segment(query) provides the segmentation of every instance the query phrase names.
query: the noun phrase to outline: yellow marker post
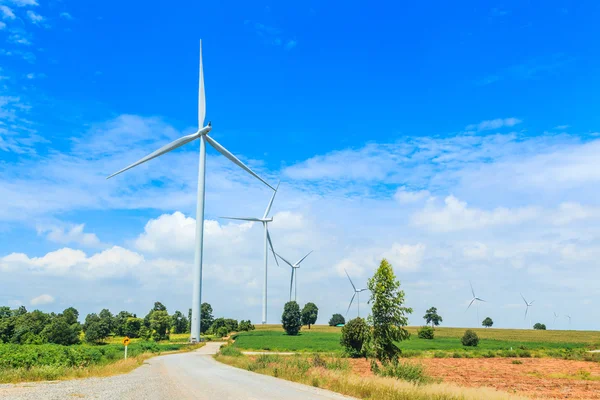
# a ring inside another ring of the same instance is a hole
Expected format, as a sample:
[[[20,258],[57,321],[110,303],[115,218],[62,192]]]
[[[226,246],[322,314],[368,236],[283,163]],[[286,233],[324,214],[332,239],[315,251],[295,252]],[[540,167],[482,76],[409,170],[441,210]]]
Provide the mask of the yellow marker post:
[[[126,336],[127,337],[124,337],[122,342],[125,347],[124,358],[127,359],[127,351],[128,345],[130,342],[130,338]]]

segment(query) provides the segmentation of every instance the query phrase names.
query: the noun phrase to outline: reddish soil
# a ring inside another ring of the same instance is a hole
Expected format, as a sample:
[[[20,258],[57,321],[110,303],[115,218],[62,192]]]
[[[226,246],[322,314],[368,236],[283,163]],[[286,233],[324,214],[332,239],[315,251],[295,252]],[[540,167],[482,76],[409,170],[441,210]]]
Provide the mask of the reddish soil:
[[[562,360],[546,358],[538,359],[517,359],[523,363],[519,365],[512,364],[513,359],[509,358],[457,359],[412,359],[407,361],[423,364],[431,376],[441,379],[445,382],[468,387],[492,387],[499,390],[535,398],[554,399],[600,399],[600,363],[592,362]],[[369,361],[362,360],[351,360],[353,371],[361,375],[371,375]],[[572,376],[574,379],[556,378],[556,374],[564,376]],[[595,380],[582,380],[582,373]]]

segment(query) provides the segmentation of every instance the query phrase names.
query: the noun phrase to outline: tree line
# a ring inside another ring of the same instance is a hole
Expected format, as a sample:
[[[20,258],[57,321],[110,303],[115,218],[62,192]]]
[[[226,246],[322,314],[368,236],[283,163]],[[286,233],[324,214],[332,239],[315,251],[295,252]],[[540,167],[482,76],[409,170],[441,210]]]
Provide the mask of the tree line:
[[[109,336],[125,336],[157,341],[169,339],[169,335],[186,333],[190,331],[191,308],[187,317],[180,311],[169,314],[166,307],[160,302],[155,302],[151,310],[142,318],[133,313],[124,310],[114,315],[106,308],[97,313],[91,313],[86,316],[82,324],[79,320],[79,311],[70,306],[61,313],[46,313],[40,310],[28,311],[23,305],[15,309],[0,305],[0,343],[27,344],[40,344],[51,343],[65,345],[79,344],[83,341],[87,343],[96,344],[104,342]],[[246,331],[255,329],[250,320],[241,321],[225,318],[214,318],[212,306],[208,303],[202,303],[201,308],[201,321],[202,333],[221,337],[226,336],[233,331]]]

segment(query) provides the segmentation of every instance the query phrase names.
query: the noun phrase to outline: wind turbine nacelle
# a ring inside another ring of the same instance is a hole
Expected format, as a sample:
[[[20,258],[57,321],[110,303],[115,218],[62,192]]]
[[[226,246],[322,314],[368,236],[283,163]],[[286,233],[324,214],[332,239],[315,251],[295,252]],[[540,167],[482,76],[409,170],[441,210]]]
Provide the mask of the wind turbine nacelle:
[[[200,136],[208,134],[212,129],[211,123],[209,121],[208,125],[198,131],[198,136]]]

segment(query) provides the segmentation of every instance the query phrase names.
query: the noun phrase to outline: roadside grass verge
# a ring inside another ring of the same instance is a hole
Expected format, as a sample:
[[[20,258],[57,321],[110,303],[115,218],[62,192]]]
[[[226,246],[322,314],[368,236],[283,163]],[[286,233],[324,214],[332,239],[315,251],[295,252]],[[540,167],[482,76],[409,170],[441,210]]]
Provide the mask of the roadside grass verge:
[[[337,354],[322,354],[286,356],[268,355],[253,356],[235,355],[225,355],[229,351],[226,346],[214,357],[218,361],[236,367],[250,371],[312,386],[326,389],[346,395],[364,399],[393,400],[474,400],[485,399],[494,400],[523,399],[519,397],[485,388],[462,388],[452,385],[440,383],[425,384],[414,383],[389,377],[373,376],[361,376],[353,373],[347,359],[340,358]],[[420,371],[421,377],[420,382],[428,381]],[[412,367],[415,371],[420,368]]]
[[[150,342],[138,342],[128,346],[128,359],[124,359],[124,347],[120,345],[91,346],[85,345],[64,346],[51,344],[39,345],[22,345],[0,344],[0,383],[15,383],[31,381],[64,380],[81,378],[111,376],[129,372],[141,365],[146,360],[157,355],[190,351],[200,348],[204,343],[196,345],[168,344],[158,344]]]
[[[296,336],[290,336],[282,331],[276,331],[256,330],[254,331],[239,333],[232,337],[235,341],[234,346],[241,350],[291,351],[296,352],[334,352],[341,353],[342,349],[340,342],[340,334],[336,333],[303,330]]]

